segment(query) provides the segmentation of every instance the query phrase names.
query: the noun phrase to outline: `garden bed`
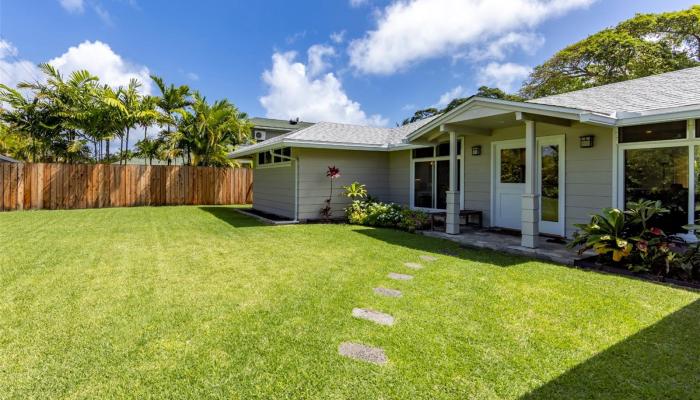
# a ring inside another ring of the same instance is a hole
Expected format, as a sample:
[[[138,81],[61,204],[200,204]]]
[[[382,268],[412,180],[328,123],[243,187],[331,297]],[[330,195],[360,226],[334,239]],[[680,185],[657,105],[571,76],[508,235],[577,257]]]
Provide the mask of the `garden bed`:
[[[585,258],[574,260],[574,266],[580,268],[593,270],[640,279],[658,283],[670,284],[687,288],[698,290],[700,290],[700,281],[685,281],[677,279],[659,276],[647,273],[638,273],[625,268],[608,265],[600,263],[597,256],[591,256]]]

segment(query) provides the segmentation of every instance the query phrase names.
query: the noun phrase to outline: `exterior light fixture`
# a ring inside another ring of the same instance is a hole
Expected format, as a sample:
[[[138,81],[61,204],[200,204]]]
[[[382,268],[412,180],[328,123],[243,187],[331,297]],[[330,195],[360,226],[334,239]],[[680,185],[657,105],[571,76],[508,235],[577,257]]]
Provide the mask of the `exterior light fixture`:
[[[480,156],[481,154],[481,145],[476,145],[471,148],[471,152],[472,156]]]
[[[594,147],[594,136],[592,135],[583,135],[585,136],[580,136],[580,147],[583,148],[590,148]]]

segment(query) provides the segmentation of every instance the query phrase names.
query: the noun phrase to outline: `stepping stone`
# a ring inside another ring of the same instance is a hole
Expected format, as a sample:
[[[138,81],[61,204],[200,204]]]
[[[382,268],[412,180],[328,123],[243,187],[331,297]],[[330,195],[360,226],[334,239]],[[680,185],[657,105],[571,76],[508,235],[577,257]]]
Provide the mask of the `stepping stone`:
[[[344,342],[339,345],[338,351],[340,355],[354,359],[379,365],[383,365],[387,363],[388,359],[383,349],[374,347],[367,346],[362,344],[348,342]]]
[[[388,314],[383,313],[376,311],[358,308],[354,308],[352,311],[352,317],[358,318],[370,321],[381,325],[390,326],[394,324],[394,317]]]
[[[373,289],[375,293],[386,297],[401,297],[402,295],[401,291],[393,289],[378,287]]]
[[[392,273],[394,272],[390,273],[389,272],[388,276],[390,279],[399,280],[409,280],[413,279],[413,276],[411,275],[396,273]]]
[[[432,256],[428,255],[420,255],[419,257],[424,261],[432,262],[437,260],[437,257]]]
[[[403,264],[407,267],[411,269],[418,270],[424,268],[423,265],[416,263],[410,262],[406,262],[408,263]]]

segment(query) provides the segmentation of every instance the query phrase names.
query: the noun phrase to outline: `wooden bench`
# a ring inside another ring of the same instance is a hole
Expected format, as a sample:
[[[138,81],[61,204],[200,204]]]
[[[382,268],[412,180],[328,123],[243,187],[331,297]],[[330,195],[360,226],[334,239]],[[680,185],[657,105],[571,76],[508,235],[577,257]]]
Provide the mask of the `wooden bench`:
[[[479,210],[460,210],[459,216],[460,222],[460,226],[462,225],[469,225],[481,228],[483,227],[483,212]],[[434,230],[436,221],[439,219],[442,219],[446,226],[446,219],[447,213],[444,211],[430,213],[431,230]],[[469,223],[469,218],[473,216],[477,217],[477,222],[473,223]],[[461,221],[464,216],[464,224]]]

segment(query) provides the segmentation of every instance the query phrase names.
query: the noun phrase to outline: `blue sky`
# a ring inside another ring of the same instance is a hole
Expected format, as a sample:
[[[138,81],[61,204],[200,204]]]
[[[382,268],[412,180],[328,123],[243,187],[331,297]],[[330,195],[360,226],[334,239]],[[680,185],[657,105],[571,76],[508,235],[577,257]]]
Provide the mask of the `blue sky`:
[[[113,86],[127,82],[130,77],[144,78],[155,73],[171,83],[187,84],[205,94],[210,99],[227,98],[251,115],[370,124],[393,125],[419,108],[435,105],[452,97],[472,94],[481,83],[515,91],[529,70],[566,45],[641,12],[671,11],[689,7],[693,1],[667,0],[436,0],[390,1],[368,0],[307,1],[239,1],[71,0],[0,0],[0,82],[8,84],[39,77],[34,64],[49,61],[66,73],[75,68],[88,68]],[[144,91],[156,90],[147,82]]]

